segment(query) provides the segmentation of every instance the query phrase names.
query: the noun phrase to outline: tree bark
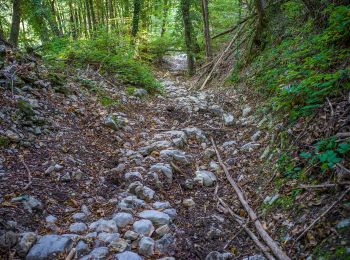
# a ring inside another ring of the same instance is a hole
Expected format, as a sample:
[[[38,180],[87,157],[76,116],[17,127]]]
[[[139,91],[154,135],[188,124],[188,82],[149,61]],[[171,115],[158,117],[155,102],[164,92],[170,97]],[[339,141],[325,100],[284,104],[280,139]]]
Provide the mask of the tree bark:
[[[139,30],[139,24],[141,8],[141,1],[143,0],[134,0],[134,9],[133,13],[132,28],[132,36],[135,37],[136,37]]]
[[[192,33],[192,26],[190,16],[190,0],[181,0],[181,7],[182,15],[184,26],[184,35],[185,43],[187,51],[188,71],[188,72],[190,76],[194,75],[195,71],[195,62],[193,50]]]
[[[206,54],[207,60],[210,60],[212,57],[211,36],[210,38],[209,16],[208,1],[209,0],[203,0],[201,1],[202,7],[202,11],[204,30],[204,34],[205,42]]]
[[[167,21],[169,10],[169,4],[170,6],[169,0],[164,0],[163,15],[161,31],[161,36],[163,36],[164,35],[166,31],[166,27]]]
[[[75,21],[74,12],[72,2],[72,0],[69,1],[69,6],[70,22],[70,28],[71,34],[74,40],[75,39],[77,38],[77,33]]]
[[[89,6],[90,10],[91,20],[93,31],[96,31],[97,25],[95,14],[93,2],[93,0],[88,0],[89,2]]]
[[[253,42],[254,42],[256,48],[261,48],[263,43],[262,34],[266,24],[265,17],[265,13],[263,4],[262,0],[254,0],[255,8],[257,12],[257,24],[256,31]]]
[[[85,4],[85,15],[87,19],[88,23],[88,31],[91,33],[93,30],[92,22],[90,14],[89,0],[85,0],[84,2]]]
[[[21,0],[13,0],[13,6],[12,21],[11,30],[10,34],[9,41],[12,45],[17,46],[18,44],[19,32],[20,28],[21,6]]]

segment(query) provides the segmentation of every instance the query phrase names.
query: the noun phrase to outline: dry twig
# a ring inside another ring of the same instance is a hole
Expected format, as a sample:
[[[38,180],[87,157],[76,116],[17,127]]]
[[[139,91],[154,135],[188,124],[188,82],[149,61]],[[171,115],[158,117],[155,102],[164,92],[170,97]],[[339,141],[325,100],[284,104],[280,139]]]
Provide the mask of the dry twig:
[[[295,240],[293,244],[293,245],[308,232],[319,220],[323,217],[335,206],[343,199],[350,190],[350,187],[348,187],[334,203],[329,207],[307,227]]]
[[[234,189],[242,205],[247,212],[250,218],[254,224],[258,232],[267,245],[272,251],[275,256],[279,259],[284,260],[288,260],[290,259],[286,254],[277,244],[270,236],[266,231],[261,223],[258,218],[256,214],[253,210],[249,205],[245,198],[244,194],[231,176],[226,166],[223,162],[221,158],[220,154],[214,141],[212,137],[211,136],[211,140],[214,148],[216,152],[219,163],[224,171],[228,180]]]
[[[297,188],[304,189],[317,189],[322,188],[320,189],[325,188],[331,188],[339,186],[350,185],[350,182],[343,182],[345,183],[341,182],[343,183],[328,183],[316,185],[301,185]]]
[[[331,102],[328,97],[326,98],[331,110],[331,115],[333,118],[334,114],[334,111],[333,106]]]
[[[29,187],[32,183],[32,177],[31,172],[28,166],[25,162],[23,158],[20,159],[26,170],[28,175],[28,181],[27,185],[24,188],[24,190],[28,189]]]
[[[76,256],[76,248],[72,248],[72,249],[69,253],[65,259],[66,260],[71,260],[75,258]]]
[[[270,254],[269,250],[258,238],[247,226],[247,222],[246,224],[243,219],[232,211],[232,210],[221,198],[217,197],[217,198],[222,205],[225,210],[232,216],[235,221],[236,222],[241,226],[250,237],[253,241],[259,248],[269,260],[273,260],[275,258]]]

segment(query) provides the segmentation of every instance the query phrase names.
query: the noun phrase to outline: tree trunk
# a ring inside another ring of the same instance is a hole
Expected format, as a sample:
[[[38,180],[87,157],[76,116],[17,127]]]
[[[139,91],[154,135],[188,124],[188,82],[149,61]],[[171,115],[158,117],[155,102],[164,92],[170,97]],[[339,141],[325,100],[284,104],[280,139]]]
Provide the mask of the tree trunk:
[[[64,35],[65,31],[64,22],[62,21],[62,17],[61,12],[58,4],[56,7],[56,14],[57,20],[60,30],[61,35]],[[53,4],[54,6],[54,2],[53,0]]]
[[[184,26],[184,35],[187,52],[188,70],[188,72],[190,76],[194,75],[195,71],[195,64],[193,51],[192,36],[192,26],[190,16],[190,0],[181,0],[181,8]]]
[[[21,0],[13,0],[13,5],[12,22],[10,35],[9,42],[15,46],[19,45],[18,44],[18,40],[20,27],[21,7]]]
[[[96,21],[94,8],[93,1],[94,0],[88,0],[89,2],[89,4],[91,19],[93,31],[96,31],[97,25]]]
[[[143,0],[134,0],[134,9],[133,13],[132,28],[132,36],[135,37],[136,37],[139,30],[139,24],[141,8],[141,1]]]
[[[169,7],[170,5],[169,0],[164,0],[163,15],[161,31],[161,36],[163,36],[165,34],[167,21],[169,11]]]
[[[89,29],[88,27],[88,31],[90,32],[90,35],[93,30],[92,22],[90,14],[89,0],[86,0],[84,1],[85,5],[85,15],[87,19]]]
[[[204,26],[204,34],[205,42],[206,54],[207,60],[210,60],[212,57],[212,52],[211,41],[209,23],[209,15],[208,4],[208,0],[202,0],[202,11]]]
[[[253,42],[256,48],[258,48],[258,49],[262,47],[263,43],[262,35],[266,25],[265,17],[265,13],[263,4],[262,0],[254,0],[255,7],[257,14],[257,23],[256,32],[254,37]]]

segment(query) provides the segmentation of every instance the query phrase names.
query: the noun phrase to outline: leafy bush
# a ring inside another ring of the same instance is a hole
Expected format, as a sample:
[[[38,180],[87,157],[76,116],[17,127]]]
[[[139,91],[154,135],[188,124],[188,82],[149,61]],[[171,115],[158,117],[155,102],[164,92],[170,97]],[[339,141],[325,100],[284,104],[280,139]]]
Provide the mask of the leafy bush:
[[[165,35],[157,37],[148,42],[146,42],[142,43],[140,47],[141,55],[143,58],[147,60],[159,62],[164,55],[171,50],[176,49],[178,45],[179,47],[179,42],[177,42],[175,37],[171,37],[169,34],[165,34]]]
[[[331,137],[317,142],[314,146],[314,151],[310,152],[301,152],[300,157],[308,160],[312,164],[321,163],[321,169],[323,172],[334,167],[336,164],[341,162],[350,151],[350,141],[346,142],[338,143],[336,137]]]
[[[327,28],[319,33],[312,33],[312,19],[304,22],[302,27],[300,23],[296,23],[295,10],[301,10],[300,2],[293,0],[283,5],[284,19],[288,19],[286,33],[283,40],[279,40],[281,35],[274,35],[269,46],[258,56],[255,59],[251,65],[253,75],[248,75],[246,79],[247,85],[257,86],[256,88],[265,98],[269,98],[272,110],[290,114],[291,120],[312,113],[313,109],[322,105],[326,97],[337,96],[342,90],[350,88],[349,79],[348,75],[350,71],[346,61],[349,57],[350,49],[347,45],[349,41],[350,29],[350,6],[329,7],[326,11],[329,16]],[[236,76],[238,71],[234,70],[233,78],[236,83],[243,79]]]
[[[110,74],[114,74],[116,78],[124,84],[129,84],[147,89],[149,93],[154,93],[160,90],[160,85],[147,65],[133,58],[134,52],[130,44],[129,40],[124,37],[119,37],[115,35],[100,32],[97,37],[91,39],[71,41],[60,39],[45,46],[44,53],[47,58],[61,58],[69,61],[80,67],[90,65],[100,69],[103,72]]]

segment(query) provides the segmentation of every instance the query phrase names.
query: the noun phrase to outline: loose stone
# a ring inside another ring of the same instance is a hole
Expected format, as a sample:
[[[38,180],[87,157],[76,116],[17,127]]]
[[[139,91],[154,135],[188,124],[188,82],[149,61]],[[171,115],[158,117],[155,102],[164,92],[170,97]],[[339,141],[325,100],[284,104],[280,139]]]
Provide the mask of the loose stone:
[[[81,222],[77,222],[79,223],[75,223],[71,224],[69,228],[70,232],[75,233],[81,234],[81,233],[85,232],[88,228],[86,224]]]
[[[25,232],[27,233],[22,233],[19,241],[16,247],[16,251],[20,256],[24,257],[28,252],[35,242],[37,238],[37,236],[35,233],[31,232]]]
[[[106,247],[97,247],[88,255],[81,258],[80,260],[93,260],[91,259],[97,260],[101,260],[106,258],[109,252],[108,248]]]
[[[154,210],[146,210],[140,213],[139,212],[139,217],[151,220],[154,224],[159,226],[160,225],[169,224],[170,220],[170,219],[169,215],[163,212],[158,211]]]
[[[42,237],[41,237],[38,243],[33,246],[26,257],[26,260],[44,260],[54,258],[59,254],[64,252],[68,252],[72,249],[73,245],[73,243],[72,239],[66,236],[52,235],[46,235]]]
[[[88,245],[83,241],[79,241],[76,247],[76,252],[78,257],[80,257],[89,253],[90,249]]]
[[[118,231],[118,229],[115,221],[113,220],[107,220],[101,219],[97,221],[90,224],[89,227],[90,230],[93,230],[97,232],[102,232],[117,233]]]
[[[119,239],[114,241],[110,243],[110,247],[117,252],[123,252],[129,248],[129,244],[128,243],[125,239],[119,238]]]
[[[169,225],[163,225],[156,229],[156,234],[161,237],[165,235],[166,234],[170,233],[170,229]]]
[[[143,220],[136,221],[133,225],[133,230],[139,234],[147,236],[151,236],[154,231],[154,227],[151,221],[147,219],[141,219]]]
[[[124,227],[132,223],[133,221],[134,220],[132,215],[128,213],[122,212],[120,213],[118,213],[113,216],[113,219],[116,223],[118,227]]]
[[[141,255],[148,256],[154,255],[154,251],[155,243],[153,239],[149,237],[144,237],[140,240],[139,245],[139,252]]]
[[[142,257],[135,253],[130,251],[125,251],[125,252],[117,254],[116,256],[116,260],[142,260]]]
[[[188,199],[184,199],[183,201],[183,205],[189,208],[193,207],[195,204],[195,203],[192,198]]]

